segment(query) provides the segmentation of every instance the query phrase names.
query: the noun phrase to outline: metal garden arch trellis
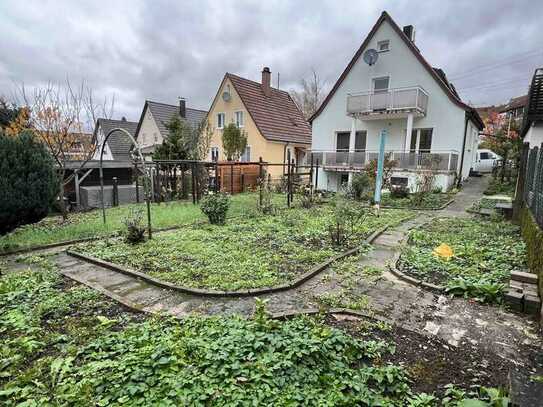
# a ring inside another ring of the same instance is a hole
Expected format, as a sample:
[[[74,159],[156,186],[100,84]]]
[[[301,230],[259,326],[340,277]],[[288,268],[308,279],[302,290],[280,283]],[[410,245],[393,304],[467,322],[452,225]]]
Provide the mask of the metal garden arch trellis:
[[[103,163],[104,146],[106,145],[107,141],[112,134],[117,131],[120,131],[128,136],[133,143],[142,166],[142,171],[145,177],[144,188],[147,210],[148,236],[150,240],[152,237],[151,215],[150,204],[150,175],[146,168],[144,159],[139,145],[130,133],[121,128],[114,128],[108,132],[101,145],[100,152],[100,163],[99,170],[101,193],[101,204],[104,224],[106,224],[106,216],[104,198]],[[136,170],[138,170],[137,160],[135,163]]]

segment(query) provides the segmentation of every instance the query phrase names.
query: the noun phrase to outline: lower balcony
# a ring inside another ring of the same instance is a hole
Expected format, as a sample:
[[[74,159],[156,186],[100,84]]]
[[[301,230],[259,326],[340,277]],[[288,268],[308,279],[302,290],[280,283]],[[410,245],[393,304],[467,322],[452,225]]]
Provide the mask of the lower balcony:
[[[399,170],[424,170],[429,169],[437,171],[457,171],[459,154],[455,149],[448,151],[424,152],[385,151],[386,158],[395,162],[395,168]],[[326,170],[339,171],[361,171],[370,161],[378,159],[379,151],[363,151],[313,151],[307,155],[307,159],[311,161],[311,154],[313,157],[313,164],[318,165]]]

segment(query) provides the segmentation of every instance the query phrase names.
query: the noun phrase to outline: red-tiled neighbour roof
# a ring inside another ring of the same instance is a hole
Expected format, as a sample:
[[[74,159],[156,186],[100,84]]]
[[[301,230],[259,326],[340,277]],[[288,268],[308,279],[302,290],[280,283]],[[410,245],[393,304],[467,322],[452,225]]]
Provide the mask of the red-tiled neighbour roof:
[[[230,80],[260,132],[267,140],[274,141],[307,144],[311,144],[311,128],[308,122],[304,118],[302,112],[300,111],[288,92],[280,90],[275,88],[271,88],[271,92],[269,97],[264,94],[260,83],[240,77],[231,73],[227,73],[225,77]]]
[[[394,21],[386,11],[383,11],[381,15],[362,44],[357,51],[337,81],[332,89],[313,116],[309,120],[310,124],[320,114],[329,101],[333,96],[341,84],[364,51],[382,23],[386,21],[391,25],[394,30],[404,42],[421,64],[436,81],[453,103],[465,110],[470,118],[482,129],[484,125],[476,110],[470,106],[461,101],[453,87],[451,88],[449,83],[445,82],[438,72],[436,72],[424,58],[413,42],[409,39],[398,25]]]

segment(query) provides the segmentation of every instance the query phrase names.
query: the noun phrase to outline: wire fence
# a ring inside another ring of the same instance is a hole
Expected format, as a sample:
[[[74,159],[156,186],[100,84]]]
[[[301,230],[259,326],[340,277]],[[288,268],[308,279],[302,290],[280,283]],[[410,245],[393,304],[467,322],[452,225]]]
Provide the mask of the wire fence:
[[[519,181],[517,193],[522,200],[523,204],[530,210],[539,226],[543,229],[543,144],[539,147],[529,148],[529,144],[525,143],[523,148],[519,174]]]

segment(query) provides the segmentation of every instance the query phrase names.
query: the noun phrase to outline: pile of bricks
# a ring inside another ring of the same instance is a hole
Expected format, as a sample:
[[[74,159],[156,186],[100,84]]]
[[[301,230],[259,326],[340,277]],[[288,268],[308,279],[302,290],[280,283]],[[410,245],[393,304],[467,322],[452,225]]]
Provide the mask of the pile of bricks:
[[[505,296],[506,302],[514,309],[521,312],[532,314],[539,314],[541,306],[541,300],[538,294],[538,276],[535,274],[524,272],[518,272],[516,271],[511,273],[511,277],[509,289]]]

